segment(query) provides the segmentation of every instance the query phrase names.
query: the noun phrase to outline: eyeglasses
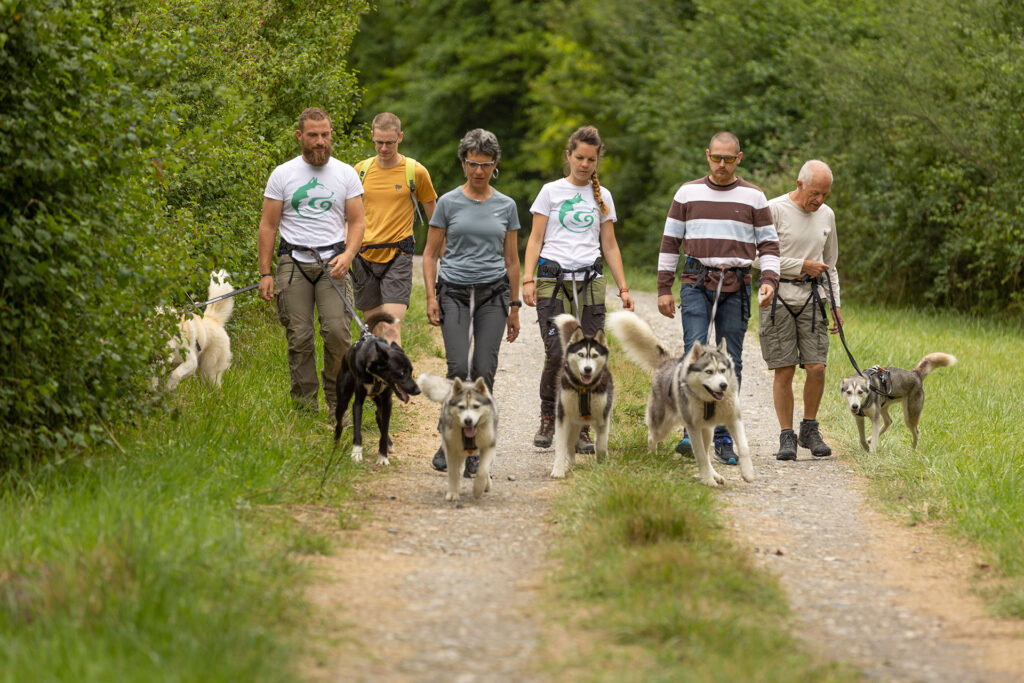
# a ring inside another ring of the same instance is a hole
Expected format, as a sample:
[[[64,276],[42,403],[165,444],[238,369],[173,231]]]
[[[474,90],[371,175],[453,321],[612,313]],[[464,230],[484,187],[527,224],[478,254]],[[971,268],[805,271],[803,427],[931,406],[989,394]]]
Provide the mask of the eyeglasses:
[[[374,147],[380,147],[393,146],[398,144],[398,140],[396,139],[394,140],[373,140]]]
[[[466,159],[462,162],[469,168],[473,170],[490,170],[495,167],[497,162],[493,161],[485,162],[479,162]]]
[[[730,164],[736,162],[739,157],[735,155],[708,154],[710,161],[714,163],[725,162],[726,164]]]

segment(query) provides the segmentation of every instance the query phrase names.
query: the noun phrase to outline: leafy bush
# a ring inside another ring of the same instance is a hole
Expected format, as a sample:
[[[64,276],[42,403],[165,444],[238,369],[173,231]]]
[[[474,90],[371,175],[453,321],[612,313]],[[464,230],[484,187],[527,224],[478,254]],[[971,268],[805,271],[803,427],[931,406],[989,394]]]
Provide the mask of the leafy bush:
[[[7,361],[0,388],[0,433],[6,462],[103,438],[105,422],[125,418],[150,406],[149,378],[174,322],[154,316],[155,305],[182,303],[183,290],[203,293],[210,269],[223,267],[236,274],[236,282],[255,276],[255,234],[262,188],[271,167],[297,152],[292,133],[299,110],[315,104],[335,113],[336,127],[344,126],[354,111],[356,86],[342,59],[364,3],[326,10],[290,2],[270,4],[247,2],[227,8],[213,1],[185,3],[42,0],[34,3],[5,0],[0,6],[0,154],[6,160],[0,173],[0,352]],[[343,149],[352,144],[342,135],[337,146]]]

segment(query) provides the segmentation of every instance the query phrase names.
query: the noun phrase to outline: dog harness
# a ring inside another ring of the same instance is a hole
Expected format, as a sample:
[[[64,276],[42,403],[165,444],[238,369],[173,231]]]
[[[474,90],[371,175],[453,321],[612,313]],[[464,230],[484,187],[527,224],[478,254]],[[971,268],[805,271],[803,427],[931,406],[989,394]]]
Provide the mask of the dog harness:
[[[581,386],[577,391],[578,397],[578,407],[581,417],[585,420],[589,421],[591,417],[591,408],[590,393],[586,387]]]

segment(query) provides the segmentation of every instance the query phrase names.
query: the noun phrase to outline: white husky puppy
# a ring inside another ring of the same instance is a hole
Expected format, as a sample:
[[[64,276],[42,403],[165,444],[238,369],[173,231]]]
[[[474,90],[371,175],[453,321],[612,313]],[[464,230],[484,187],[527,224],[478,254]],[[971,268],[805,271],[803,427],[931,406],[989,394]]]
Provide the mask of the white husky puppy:
[[[912,447],[916,449],[919,436],[918,426],[923,409],[924,401],[923,380],[932,370],[953,365],[958,361],[955,357],[947,353],[935,352],[926,355],[912,371],[892,367],[879,369],[889,375],[891,386],[886,389],[887,395],[874,391],[868,378],[857,374],[841,381],[841,392],[848,405],[851,414],[855,416],[862,448],[867,451],[877,449],[881,435],[886,431],[892,422],[888,409],[890,403],[902,403],[904,421],[912,436]],[[872,435],[870,439],[865,438],[864,417],[870,418],[872,425]],[[865,373],[873,373],[874,368]]]
[[[565,478],[567,469],[575,463],[575,442],[583,426],[592,425],[595,431],[597,461],[601,461],[607,456],[610,421],[613,403],[613,384],[611,372],[607,366],[608,350],[603,330],[598,330],[594,336],[586,336],[574,315],[562,314],[553,319],[561,340],[562,364],[557,378],[558,394],[554,437],[555,455],[551,478]]]
[[[198,372],[214,386],[220,386],[222,376],[232,363],[230,339],[224,328],[233,311],[233,298],[229,297],[209,305],[201,315],[182,316],[179,321],[178,335],[169,340],[167,345],[171,351],[168,362],[174,369],[167,380],[166,389],[173,392],[182,380]],[[213,299],[233,290],[226,271],[220,270],[211,273],[207,299]]]
[[[746,481],[753,481],[754,475],[750,452],[741,417],[737,382],[732,361],[728,355],[724,339],[717,349],[696,342],[682,358],[674,358],[661,344],[648,324],[633,313],[623,311],[609,315],[606,327],[620,340],[631,361],[653,372],[651,391],[646,410],[649,449],[655,453],[658,444],[679,424],[686,425],[699,469],[699,478],[706,486],[717,486],[724,483],[724,478],[712,467],[709,450],[712,446],[713,427],[720,424],[727,427],[737,447],[741,477]]]
[[[458,378],[450,380],[426,372],[418,378],[417,382],[423,394],[431,400],[442,404],[438,427],[447,464],[448,488],[445,500],[458,502],[460,495],[460,481],[467,456],[479,454],[480,459],[473,489],[473,498],[478,498],[491,487],[490,468],[496,451],[497,412],[490,393],[482,377],[473,382],[465,382]]]

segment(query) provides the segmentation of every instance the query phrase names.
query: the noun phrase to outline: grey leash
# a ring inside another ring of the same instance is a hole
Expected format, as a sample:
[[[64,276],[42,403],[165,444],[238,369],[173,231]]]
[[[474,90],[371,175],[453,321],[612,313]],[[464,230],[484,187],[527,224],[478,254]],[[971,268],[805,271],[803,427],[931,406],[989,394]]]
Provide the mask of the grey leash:
[[[713,302],[711,314],[705,342],[707,344],[711,344],[712,336],[712,332],[714,328],[716,314],[724,279],[725,269],[722,267],[720,274],[719,280],[717,285]]]
[[[470,287],[469,310],[469,326],[467,350],[467,381],[471,380],[472,361],[474,338],[475,294],[475,285]]]
[[[580,310],[579,297],[579,293],[576,288],[576,283],[575,274],[573,274],[572,286],[573,290],[573,302],[576,313],[575,317],[580,324],[582,324],[582,319]]]
[[[186,295],[189,299],[191,305],[196,308],[203,308],[211,304],[237,295],[255,289],[259,287],[259,283],[255,283],[244,287],[206,301],[200,302],[195,302],[190,295],[186,291]]]
[[[346,306],[361,329],[361,337],[372,336],[372,334],[363,322],[354,306],[344,294],[340,287],[331,276],[329,271],[318,250],[309,247],[301,246],[294,246],[292,251],[297,250],[307,252],[314,257],[321,270]]]

